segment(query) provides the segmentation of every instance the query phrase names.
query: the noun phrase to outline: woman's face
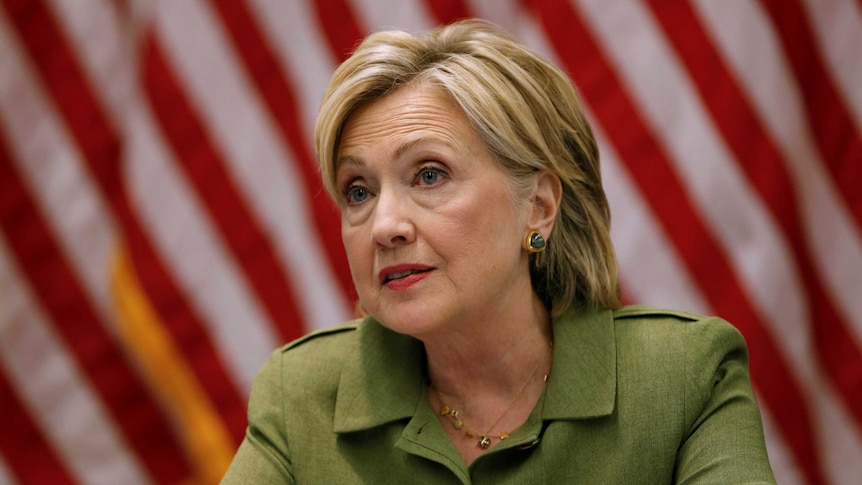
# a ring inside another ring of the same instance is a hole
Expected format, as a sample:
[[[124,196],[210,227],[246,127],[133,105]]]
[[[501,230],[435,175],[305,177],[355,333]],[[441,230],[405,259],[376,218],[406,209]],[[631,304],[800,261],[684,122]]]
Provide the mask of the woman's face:
[[[388,328],[417,337],[448,328],[463,328],[463,324],[499,315],[513,315],[507,310],[530,302],[533,294],[529,279],[528,258],[521,245],[528,231],[528,203],[516,204],[511,198],[507,177],[475,133],[464,115],[444,94],[429,86],[421,84],[402,88],[360,107],[348,120],[344,128],[338,154],[336,180],[341,197],[343,239],[357,292],[365,308]]]

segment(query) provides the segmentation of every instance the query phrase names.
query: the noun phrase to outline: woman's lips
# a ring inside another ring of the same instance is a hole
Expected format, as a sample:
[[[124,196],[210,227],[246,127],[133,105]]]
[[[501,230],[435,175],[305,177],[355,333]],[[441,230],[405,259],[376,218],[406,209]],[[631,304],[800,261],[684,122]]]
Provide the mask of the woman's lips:
[[[402,291],[408,289],[416,283],[424,279],[429,274],[428,270],[423,272],[415,273],[411,273],[406,276],[394,279],[388,280],[383,286],[391,290],[398,291]]]
[[[425,265],[411,264],[401,264],[387,267],[380,271],[379,278],[382,286],[392,290],[399,291],[405,290],[426,277],[433,268]]]

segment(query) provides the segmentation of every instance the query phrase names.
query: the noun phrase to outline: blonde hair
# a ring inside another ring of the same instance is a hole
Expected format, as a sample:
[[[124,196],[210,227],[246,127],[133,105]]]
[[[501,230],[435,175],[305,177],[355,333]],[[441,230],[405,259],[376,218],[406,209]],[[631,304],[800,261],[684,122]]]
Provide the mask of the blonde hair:
[[[535,292],[556,315],[573,304],[615,308],[621,304],[616,261],[610,235],[610,211],[601,183],[598,148],[573,86],[567,77],[550,63],[517,42],[491,23],[479,20],[465,20],[438,28],[419,38],[403,31],[387,31],[370,34],[335,72],[324,96],[315,129],[315,145],[325,187],[333,198],[338,198],[335,182],[337,153],[344,124],[357,107],[411,83],[424,82],[441,89],[461,108],[480,138],[510,176],[514,197],[526,200],[540,169],[556,174],[561,180],[563,192],[553,234],[548,239],[546,251],[531,255],[530,271]]]

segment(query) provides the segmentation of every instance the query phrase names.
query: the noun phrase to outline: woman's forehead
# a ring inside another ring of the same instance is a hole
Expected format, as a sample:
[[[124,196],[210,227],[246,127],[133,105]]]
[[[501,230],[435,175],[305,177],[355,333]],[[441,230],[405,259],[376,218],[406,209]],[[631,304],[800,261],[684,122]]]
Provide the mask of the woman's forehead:
[[[454,148],[461,148],[475,136],[471,126],[464,113],[436,88],[417,87],[400,89],[368,103],[355,111],[345,122],[336,155],[336,165],[348,161],[362,151],[384,145],[388,157],[396,158],[419,146],[437,144]]]

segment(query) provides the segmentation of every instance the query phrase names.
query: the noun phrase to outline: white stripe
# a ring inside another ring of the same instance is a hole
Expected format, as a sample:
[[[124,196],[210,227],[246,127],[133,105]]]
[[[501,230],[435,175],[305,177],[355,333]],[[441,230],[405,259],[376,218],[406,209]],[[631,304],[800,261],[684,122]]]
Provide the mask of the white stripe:
[[[226,39],[211,11],[198,1],[164,3],[158,17],[158,31],[164,40],[167,52],[179,77],[186,85],[190,100],[200,110],[202,121],[210,132],[238,186],[260,220],[267,234],[273,235],[282,268],[294,284],[295,298],[305,322],[312,322],[316,325],[333,325],[346,319],[349,314],[346,303],[322,247],[315,239],[316,231],[308,201],[307,189],[299,172],[299,163],[291,159],[286,152],[285,142],[276,131],[276,122],[270,115],[263,101],[243,71],[239,56]]]
[[[249,0],[248,5],[262,34],[267,38],[280,62],[279,67],[286,79],[290,80],[301,112],[305,140],[312,140],[315,121],[324,92],[337,62],[327,46],[325,37],[316,29],[317,25],[310,2],[301,1],[274,2],[266,0]]]
[[[13,385],[38,426],[73,476],[80,482],[89,484],[148,483],[146,473],[115,428],[98,398],[93,394],[74,357],[68,353],[61,339],[55,334],[51,324],[31,295],[29,287],[14,264],[5,240],[0,236],[0,293],[3,297],[3,304],[0,308],[0,365],[4,366]]]
[[[857,0],[803,0],[802,3],[811,21],[813,33],[826,65],[826,69],[833,77],[839,95],[843,97],[850,115],[854,120],[857,136],[862,130],[862,89],[858,89],[862,75],[862,62],[859,49],[862,44],[862,8]]]
[[[129,131],[127,139],[127,170],[125,174],[131,204],[137,211],[141,225],[184,293],[190,297],[190,303],[202,318],[202,323],[225,361],[230,375],[240,391],[247,391],[261,364],[278,342],[235,262],[216,233],[211,220],[177,165],[155,128],[156,123],[151,112],[138,101],[131,101],[129,111]]]
[[[516,4],[508,9],[499,11],[502,24],[514,36],[535,52],[542,56],[563,72],[567,71],[564,65],[557,56],[556,51],[547,37],[538,19],[530,12],[524,9],[521,2],[513,2]],[[495,13],[494,0],[473,0],[474,9],[479,9],[485,15],[491,15]],[[493,17],[492,21],[497,21],[497,17]]]
[[[2,455],[0,455],[0,485],[17,485],[17,481],[13,479],[13,476],[10,471]]]
[[[858,433],[858,429],[854,424],[854,420],[849,411],[832,388],[826,384],[827,373],[810,358],[809,361],[814,375],[804,377],[806,398],[815,417],[812,423],[815,438],[822,451],[822,458],[827,481],[835,485],[858,485],[862,472],[862,464],[859,459],[862,455],[862,437]]]
[[[862,319],[857,318],[862,312],[862,280],[855,268],[862,268],[862,237],[847,208],[838,197],[838,191],[826,171],[811,134],[808,130],[800,95],[790,70],[782,55],[777,38],[766,15],[755,3],[740,2],[735,9],[719,8],[714,2],[698,1],[693,4],[699,11],[705,27],[711,33],[726,61],[742,85],[785,160],[797,192],[796,202],[799,206],[814,265],[858,347],[862,347]]]
[[[467,3],[474,14],[480,18],[484,18],[493,22],[529,46],[529,41],[524,35],[523,29],[528,29],[524,25],[532,22],[531,16],[523,9],[523,2],[517,1],[481,0],[468,0]],[[539,29],[535,27],[535,32],[538,33]]]
[[[415,35],[420,34],[433,28],[435,23],[430,12],[426,10],[424,1],[420,0],[351,0],[347,3],[352,5],[361,31],[368,32],[395,29],[407,31]],[[335,12],[328,15],[337,15]]]
[[[780,343],[794,371],[808,387],[808,398],[815,399],[825,395],[820,376],[814,374],[811,364],[811,341],[807,339],[809,324],[803,317],[807,312],[805,296],[792,257],[779,231],[754,194],[724,145],[716,136],[716,131],[692,87],[649,15],[630,5],[625,9],[602,8],[597,2],[582,2],[583,9],[608,49],[614,64],[648,120],[660,135],[660,141],[671,155],[673,163],[728,256],[744,287],[773,335]],[[833,401],[817,402],[821,427],[833,424],[830,420],[838,412]],[[834,429],[838,435],[831,438],[859,449],[851,429]],[[624,40],[613,33],[621,31],[628,32]],[[828,416],[822,410],[832,411]]]
[[[602,169],[605,191],[611,207],[612,219],[612,235],[623,282],[629,298],[636,302],[704,314],[713,313],[710,307],[703,297],[674,246],[661,229],[661,225],[657,217],[651,210],[602,132],[596,123],[593,128],[594,134],[601,144]]]
[[[91,91],[97,100],[101,101],[101,105],[118,135],[122,135],[122,119],[126,101],[130,95],[133,83],[132,74],[132,63],[129,58],[134,33],[132,29],[134,25],[131,21],[121,26],[114,3],[104,0],[88,0],[86,8],[82,8],[80,0],[48,0],[48,6],[53,8],[59,25],[69,40],[69,44],[83,68],[84,75],[88,77],[94,87]]]
[[[51,104],[29,61],[19,54],[21,48],[8,33],[13,32],[4,14],[0,11],[0,58],[5,60],[4,65],[16,66],[16,69],[0,69],[0,120],[0,124],[9,138],[13,161],[50,226],[67,260],[82,280],[84,289],[103,322],[112,322],[111,301],[107,277],[115,232],[113,223],[98,189],[84,165],[77,147]],[[115,331],[114,325],[109,325],[108,331]]]

